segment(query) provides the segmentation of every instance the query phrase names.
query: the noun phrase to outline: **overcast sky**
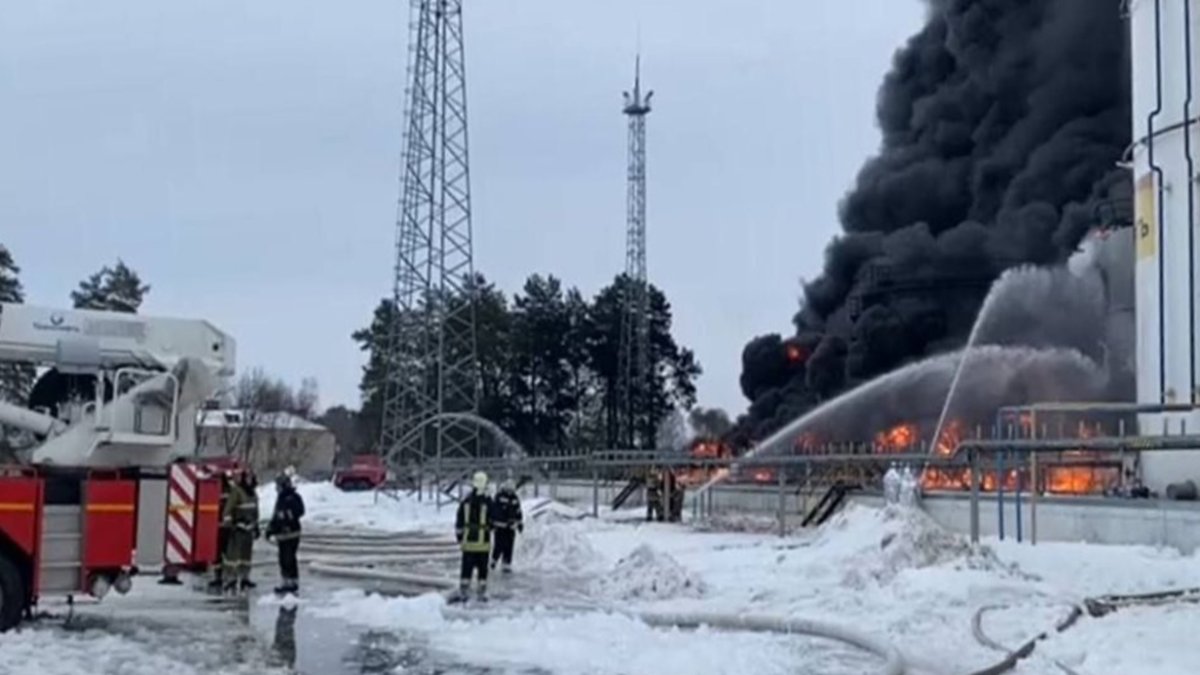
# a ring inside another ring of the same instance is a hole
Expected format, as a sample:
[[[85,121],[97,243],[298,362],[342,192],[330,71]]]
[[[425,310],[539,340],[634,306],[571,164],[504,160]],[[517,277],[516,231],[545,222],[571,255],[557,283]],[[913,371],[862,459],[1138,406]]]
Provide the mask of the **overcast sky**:
[[[209,319],[238,339],[240,368],[260,367],[291,380],[313,375],[320,383],[323,404],[356,404],[362,357],[349,337],[390,289],[408,21],[407,0],[40,0],[8,3],[0,14],[0,240],[17,257],[29,302],[67,307],[69,293],[82,277],[121,256],[152,285],[144,312]],[[924,4],[915,0],[467,0],[466,31],[476,267],[510,293],[532,272],[551,273],[591,295],[624,267],[625,133],[620,93],[631,85],[639,32],[645,84],[656,91],[648,126],[648,269],[673,304],[677,339],[697,352],[705,372],[699,383],[700,403],[740,412],[745,404],[738,388],[741,348],[755,334],[790,331],[802,279],[819,272],[824,245],[837,232],[836,203],[878,141],[873,115],[876,90],[896,48],[920,25]]]

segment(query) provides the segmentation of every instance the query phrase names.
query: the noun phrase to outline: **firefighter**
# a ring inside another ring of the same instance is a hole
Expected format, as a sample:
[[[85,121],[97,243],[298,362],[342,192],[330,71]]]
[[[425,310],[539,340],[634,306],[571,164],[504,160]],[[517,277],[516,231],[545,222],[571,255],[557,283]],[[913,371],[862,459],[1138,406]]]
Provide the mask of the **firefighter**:
[[[650,521],[654,520],[663,521],[662,498],[662,481],[658,470],[652,467],[649,472],[646,488],[646,503],[647,511],[646,520]]]
[[[297,557],[301,534],[300,519],[304,516],[305,506],[302,498],[293,485],[290,472],[286,471],[276,477],[277,496],[272,516],[266,531],[266,540],[275,542],[278,548],[278,557],[282,583],[274,590],[278,594],[294,593],[299,591],[299,570]]]
[[[502,572],[510,573],[515,540],[517,532],[523,532],[523,517],[520,500],[512,480],[505,480],[494,499],[494,522],[495,538],[492,556],[492,569],[502,562]]]
[[[230,529],[223,518],[231,489],[233,477],[233,470],[225,469],[219,472],[220,484],[219,513],[223,516],[218,528],[217,550],[222,557],[222,563],[215,565],[214,579],[209,584],[209,589],[213,591],[220,591],[223,586],[223,576],[224,568],[223,559],[228,543]]]
[[[670,482],[670,488],[669,522],[680,522],[682,518],[682,513],[684,500],[685,486],[678,482],[674,473],[672,472],[667,475]]]
[[[456,538],[462,549],[462,559],[458,600],[464,601],[468,598],[473,572],[478,574],[477,598],[481,601],[486,601],[487,582],[494,510],[494,501],[487,495],[488,477],[484,472],[475,472],[472,482],[472,492],[460,503],[456,517]]]
[[[669,496],[669,502],[668,504],[666,494],[662,500],[662,508],[666,513],[668,522],[677,522],[681,518],[683,498],[681,485],[679,485],[674,472],[667,470],[665,474],[666,491]]]
[[[258,501],[255,489],[256,483],[252,473],[244,468],[230,484],[230,491],[222,515],[222,522],[229,532],[227,542],[223,554],[223,578],[225,591],[245,590],[256,586],[249,578],[253,543],[258,534]]]

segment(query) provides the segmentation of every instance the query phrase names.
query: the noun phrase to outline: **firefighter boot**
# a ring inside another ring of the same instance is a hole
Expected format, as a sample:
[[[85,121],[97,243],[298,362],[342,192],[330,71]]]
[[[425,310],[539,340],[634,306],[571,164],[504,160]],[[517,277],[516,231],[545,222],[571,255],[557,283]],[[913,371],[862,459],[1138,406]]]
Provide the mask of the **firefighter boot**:
[[[477,602],[488,602],[487,591],[487,581],[480,581],[478,585],[477,592]]]

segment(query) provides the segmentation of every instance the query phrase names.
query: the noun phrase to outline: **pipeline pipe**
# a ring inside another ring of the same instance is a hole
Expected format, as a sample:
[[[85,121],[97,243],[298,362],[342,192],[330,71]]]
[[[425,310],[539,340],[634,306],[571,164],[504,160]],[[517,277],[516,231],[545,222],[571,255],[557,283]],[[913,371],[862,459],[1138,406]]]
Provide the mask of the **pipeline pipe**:
[[[1194,404],[1197,399],[1196,356],[1195,243],[1195,184],[1195,172],[1190,131],[1191,127],[1191,107],[1193,100],[1192,27],[1191,18],[1191,0],[1183,0],[1184,22],[1184,35],[1186,94],[1183,110],[1184,124],[1183,128],[1185,156],[1187,168],[1186,182],[1188,189],[1188,227],[1189,315],[1190,394],[1189,398]]]
[[[1166,403],[1166,368],[1165,273],[1165,258],[1163,245],[1165,225],[1164,219],[1163,188],[1164,177],[1162,168],[1155,162],[1155,121],[1163,113],[1162,28],[1161,5],[1162,0],[1154,0],[1155,46],[1156,108],[1147,116],[1147,136],[1148,162],[1155,181],[1153,188],[1156,195],[1157,227],[1154,235],[1158,244],[1157,250],[1158,266],[1158,305],[1160,402]]]
[[[1004,497],[1004,458],[1006,453],[1002,452],[996,454],[997,474],[997,482],[996,486],[998,523],[998,530],[999,538],[1002,542],[1005,538]]]
[[[1023,530],[1021,504],[1022,483],[1023,479],[1023,472],[1019,470],[1016,473],[1016,487],[1014,496],[1015,510],[1016,537],[1018,543],[1022,543],[1023,537]]]

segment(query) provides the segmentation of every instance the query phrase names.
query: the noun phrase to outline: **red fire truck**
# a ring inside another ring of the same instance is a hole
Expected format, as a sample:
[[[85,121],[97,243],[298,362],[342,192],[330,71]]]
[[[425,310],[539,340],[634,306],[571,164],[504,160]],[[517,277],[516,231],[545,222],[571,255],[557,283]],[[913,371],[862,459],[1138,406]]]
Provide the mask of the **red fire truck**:
[[[6,630],[28,615],[39,599],[55,595],[103,597],[110,589],[127,593],[138,570],[201,569],[215,561],[220,489],[218,473],[194,459],[197,410],[217,391],[220,379],[234,374],[235,341],[207,322],[85,310],[58,310],[0,302],[0,362],[30,364],[41,371],[25,406],[0,401],[0,427],[21,431],[34,441],[27,463],[0,468],[0,630]]]

